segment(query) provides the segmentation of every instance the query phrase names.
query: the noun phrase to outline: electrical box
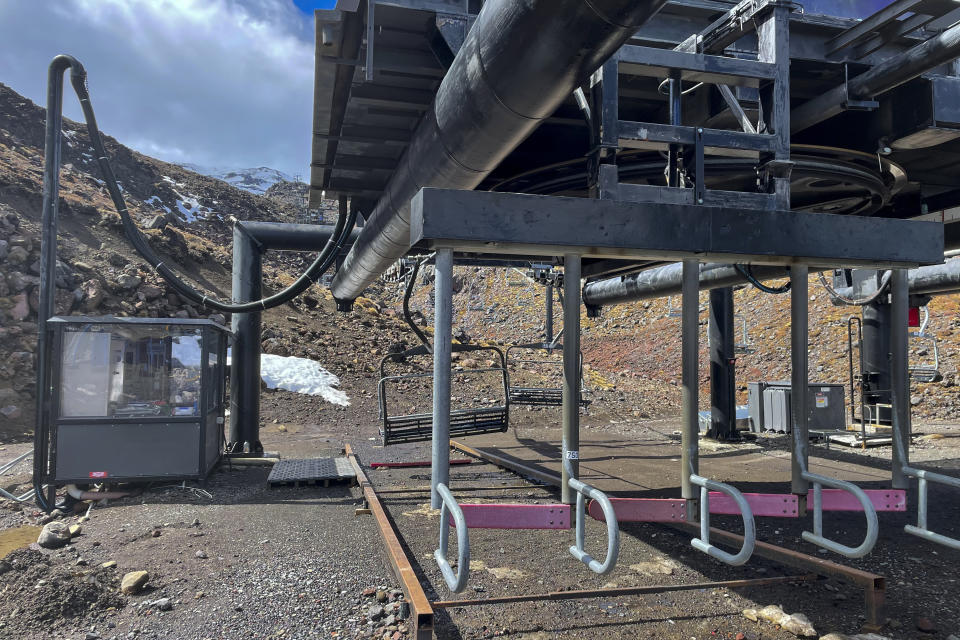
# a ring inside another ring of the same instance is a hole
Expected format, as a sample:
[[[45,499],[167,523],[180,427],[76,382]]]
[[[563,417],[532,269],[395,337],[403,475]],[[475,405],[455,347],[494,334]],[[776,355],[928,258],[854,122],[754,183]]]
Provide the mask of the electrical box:
[[[203,479],[219,461],[222,452],[225,401],[226,355],[229,330],[211,321],[185,319],[56,317],[48,321],[50,352],[45,355],[51,382],[41,426],[40,459],[47,461],[45,482],[56,484]]]
[[[768,430],[777,432],[788,433],[792,431],[791,391],[789,382],[750,382],[748,386],[748,397],[751,431],[758,432]],[[808,430],[828,430],[833,429],[844,430],[846,426],[845,387],[841,384],[812,383],[808,386],[807,399]]]

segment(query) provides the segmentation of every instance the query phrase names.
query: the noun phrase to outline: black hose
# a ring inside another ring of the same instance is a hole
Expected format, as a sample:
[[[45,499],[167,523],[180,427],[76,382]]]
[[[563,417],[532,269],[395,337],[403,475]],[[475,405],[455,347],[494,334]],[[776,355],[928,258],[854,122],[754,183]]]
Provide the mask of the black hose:
[[[357,213],[355,209],[351,209],[347,216],[339,215],[332,235],[315,260],[299,278],[284,290],[261,300],[242,303],[225,303],[204,295],[181,280],[154,252],[129,214],[107,156],[97,124],[86,84],[86,73],[80,61],[70,58],[72,84],[80,102],[91,143],[95,150],[98,164],[115,207],[122,220],[125,234],[136,250],[177,293],[186,299],[208,308],[227,313],[246,313],[266,310],[288,302],[317,282],[332,264],[355,225]]]
[[[408,275],[408,280],[405,289],[402,306],[404,319],[408,325],[429,352],[432,353],[432,347],[425,333],[417,326],[413,319],[410,311],[409,304],[418,274],[421,266],[431,258],[434,253],[417,261]]]
[[[820,282],[824,289],[837,301],[848,306],[865,306],[874,302],[884,294],[889,286],[891,281],[893,272],[888,270],[884,274],[881,279],[881,283],[876,292],[863,298],[857,299],[846,298],[840,294],[831,286],[822,272],[818,273]]]
[[[782,286],[774,288],[766,285],[761,282],[753,275],[752,268],[748,265],[735,264],[734,267],[749,283],[757,289],[765,293],[776,295],[788,293],[791,289],[791,283],[789,282]]]

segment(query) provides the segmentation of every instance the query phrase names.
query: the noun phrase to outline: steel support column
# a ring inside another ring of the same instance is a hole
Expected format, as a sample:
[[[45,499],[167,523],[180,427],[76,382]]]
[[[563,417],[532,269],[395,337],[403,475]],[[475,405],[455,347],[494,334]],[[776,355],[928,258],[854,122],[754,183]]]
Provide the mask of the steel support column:
[[[690,476],[699,473],[698,444],[699,432],[698,414],[699,380],[699,262],[694,259],[683,260],[682,305],[682,397],[681,460],[682,474],[681,479],[682,495],[687,501],[687,520],[692,522],[697,519],[699,487],[692,483]]]
[[[735,349],[734,304],[732,287],[710,290],[709,351],[710,355],[711,403],[711,426],[706,436],[720,440],[728,440],[737,438],[736,421],[735,376]]]
[[[570,461],[574,476],[579,476],[579,457],[580,365],[580,305],[581,257],[577,254],[564,254],[564,291],[563,312],[564,320],[562,413],[563,417],[562,448],[562,455]],[[566,465],[562,465],[562,503],[573,505],[576,501],[577,493],[569,487]]]
[[[892,418],[894,443],[892,457],[892,487],[896,489],[909,489],[909,477],[903,473],[903,468],[909,465],[909,452],[911,429],[910,379],[908,369],[908,334],[909,296],[907,271],[902,269],[893,270],[891,282],[892,303],[890,307],[890,375],[893,410]]]
[[[866,404],[872,406],[870,418],[885,424],[892,423],[889,408],[877,406],[891,404],[891,339],[891,306],[883,296],[880,300],[862,307],[863,334],[862,348],[864,369],[867,378],[864,383],[868,389],[868,399]]]
[[[443,502],[437,490],[439,484],[449,485],[449,444],[451,389],[452,310],[453,251],[448,248],[437,249],[435,264],[435,305],[433,354],[434,358],[433,385],[432,456],[431,495],[431,508],[439,509]]]
[[[805,265],[792,265],[791,270],[791,400],[792,433],[791,446],[791,490],[800,499],[800,513],[804,515],[806,508],[806,497],[809,490],[809,482],[802,477],[802,473],[807,470],[809,454],[808,449],[807,391],[808,383],[808,327],[809,287],[808,276],[809,268]]]
[[[232,314],[231,327],[234,337],[231,362],[230,397],[230,425],[227,446],[231,453],[262,453],[259,437],[261,326],[261,314],[257,312]],[[239,303],[262,299],[262,261],[261,244],[242,225],[234,225],[233,241],[232,302]]]

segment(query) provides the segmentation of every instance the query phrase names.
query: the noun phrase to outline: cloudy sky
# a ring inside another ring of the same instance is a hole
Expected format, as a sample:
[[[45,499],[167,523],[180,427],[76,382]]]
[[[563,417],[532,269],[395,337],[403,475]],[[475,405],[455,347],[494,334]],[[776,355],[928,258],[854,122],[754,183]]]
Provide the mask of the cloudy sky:
[[[313,89],[313,9],[333,6],[335,0],[0,0],[0,81],[41,105],[45,103],[46,66],[57,53],[68,53],[78,58],[88,70],[91,95],[101,129],[129,146],[163,160],[223,167],[267,166],[306,177],[308,173]],[[71,93],[65,97],[65,114],[78,121],[81,114]]]

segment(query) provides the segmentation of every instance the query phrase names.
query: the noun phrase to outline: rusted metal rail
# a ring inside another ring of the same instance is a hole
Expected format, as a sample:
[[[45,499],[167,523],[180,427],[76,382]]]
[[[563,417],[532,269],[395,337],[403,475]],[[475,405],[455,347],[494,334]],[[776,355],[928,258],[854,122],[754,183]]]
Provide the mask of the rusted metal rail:
[[[765,586],[787,583],[804,582],[812,582],[819,579],[818,574],[805,574],[807,575],[786,576],[767,578],[695,583],[691,584],[659,585],[601,589],[557,591],[545,593],[462,600],[434,601],[432,604],[435,609],[550,600],[566,600],[624,596],[719,588],[739,588]]]
[[[885,623],[884,613],[885,595],[885,577],[785,548],[756,540],[754,554],[786,566],[812,571],[826,577],[831,577],[862,588],[865,596],[865,631],[878,631]],[[735,547],[741,545],[743,536],[711,527],[711,539],[721,540]],[[686,531],[699,532],[699,524],[677,522],[668,525]]]
[[[412,627],[412,637],[418,640],[429,640],[433,637],[434,617],[433,609],[401,543],[399,534],[383,506],[374,488],[363,471],[350,445],[346,443],[344,450],[355,472],[358,484],[362,491],[367,505],[375,519],[383,541],[389,563],[401,585],[402,590],[411,610],[410,623]]]
[[[865,631],[877,631],[885,622],[884,610],[885,598],[885,578],[881,576],[757,540],[754,554],[780,564],[813,572],[820,575],[834,578],[863,589],[865,596]],[[461,453],[483,459],[503,468],[525,476],[533,477],[547,484],[560,487],[561,481],[560,475],[532,467],[516,460],[494,453],[477,449],[452,440],[450,446]],[[742,536],[733,533],[711,528],[711,536],[735,546],[742,544]],[[669,525],[685,531],[690,530],[698,530],[699,525],[690,523],[678,523]]]

